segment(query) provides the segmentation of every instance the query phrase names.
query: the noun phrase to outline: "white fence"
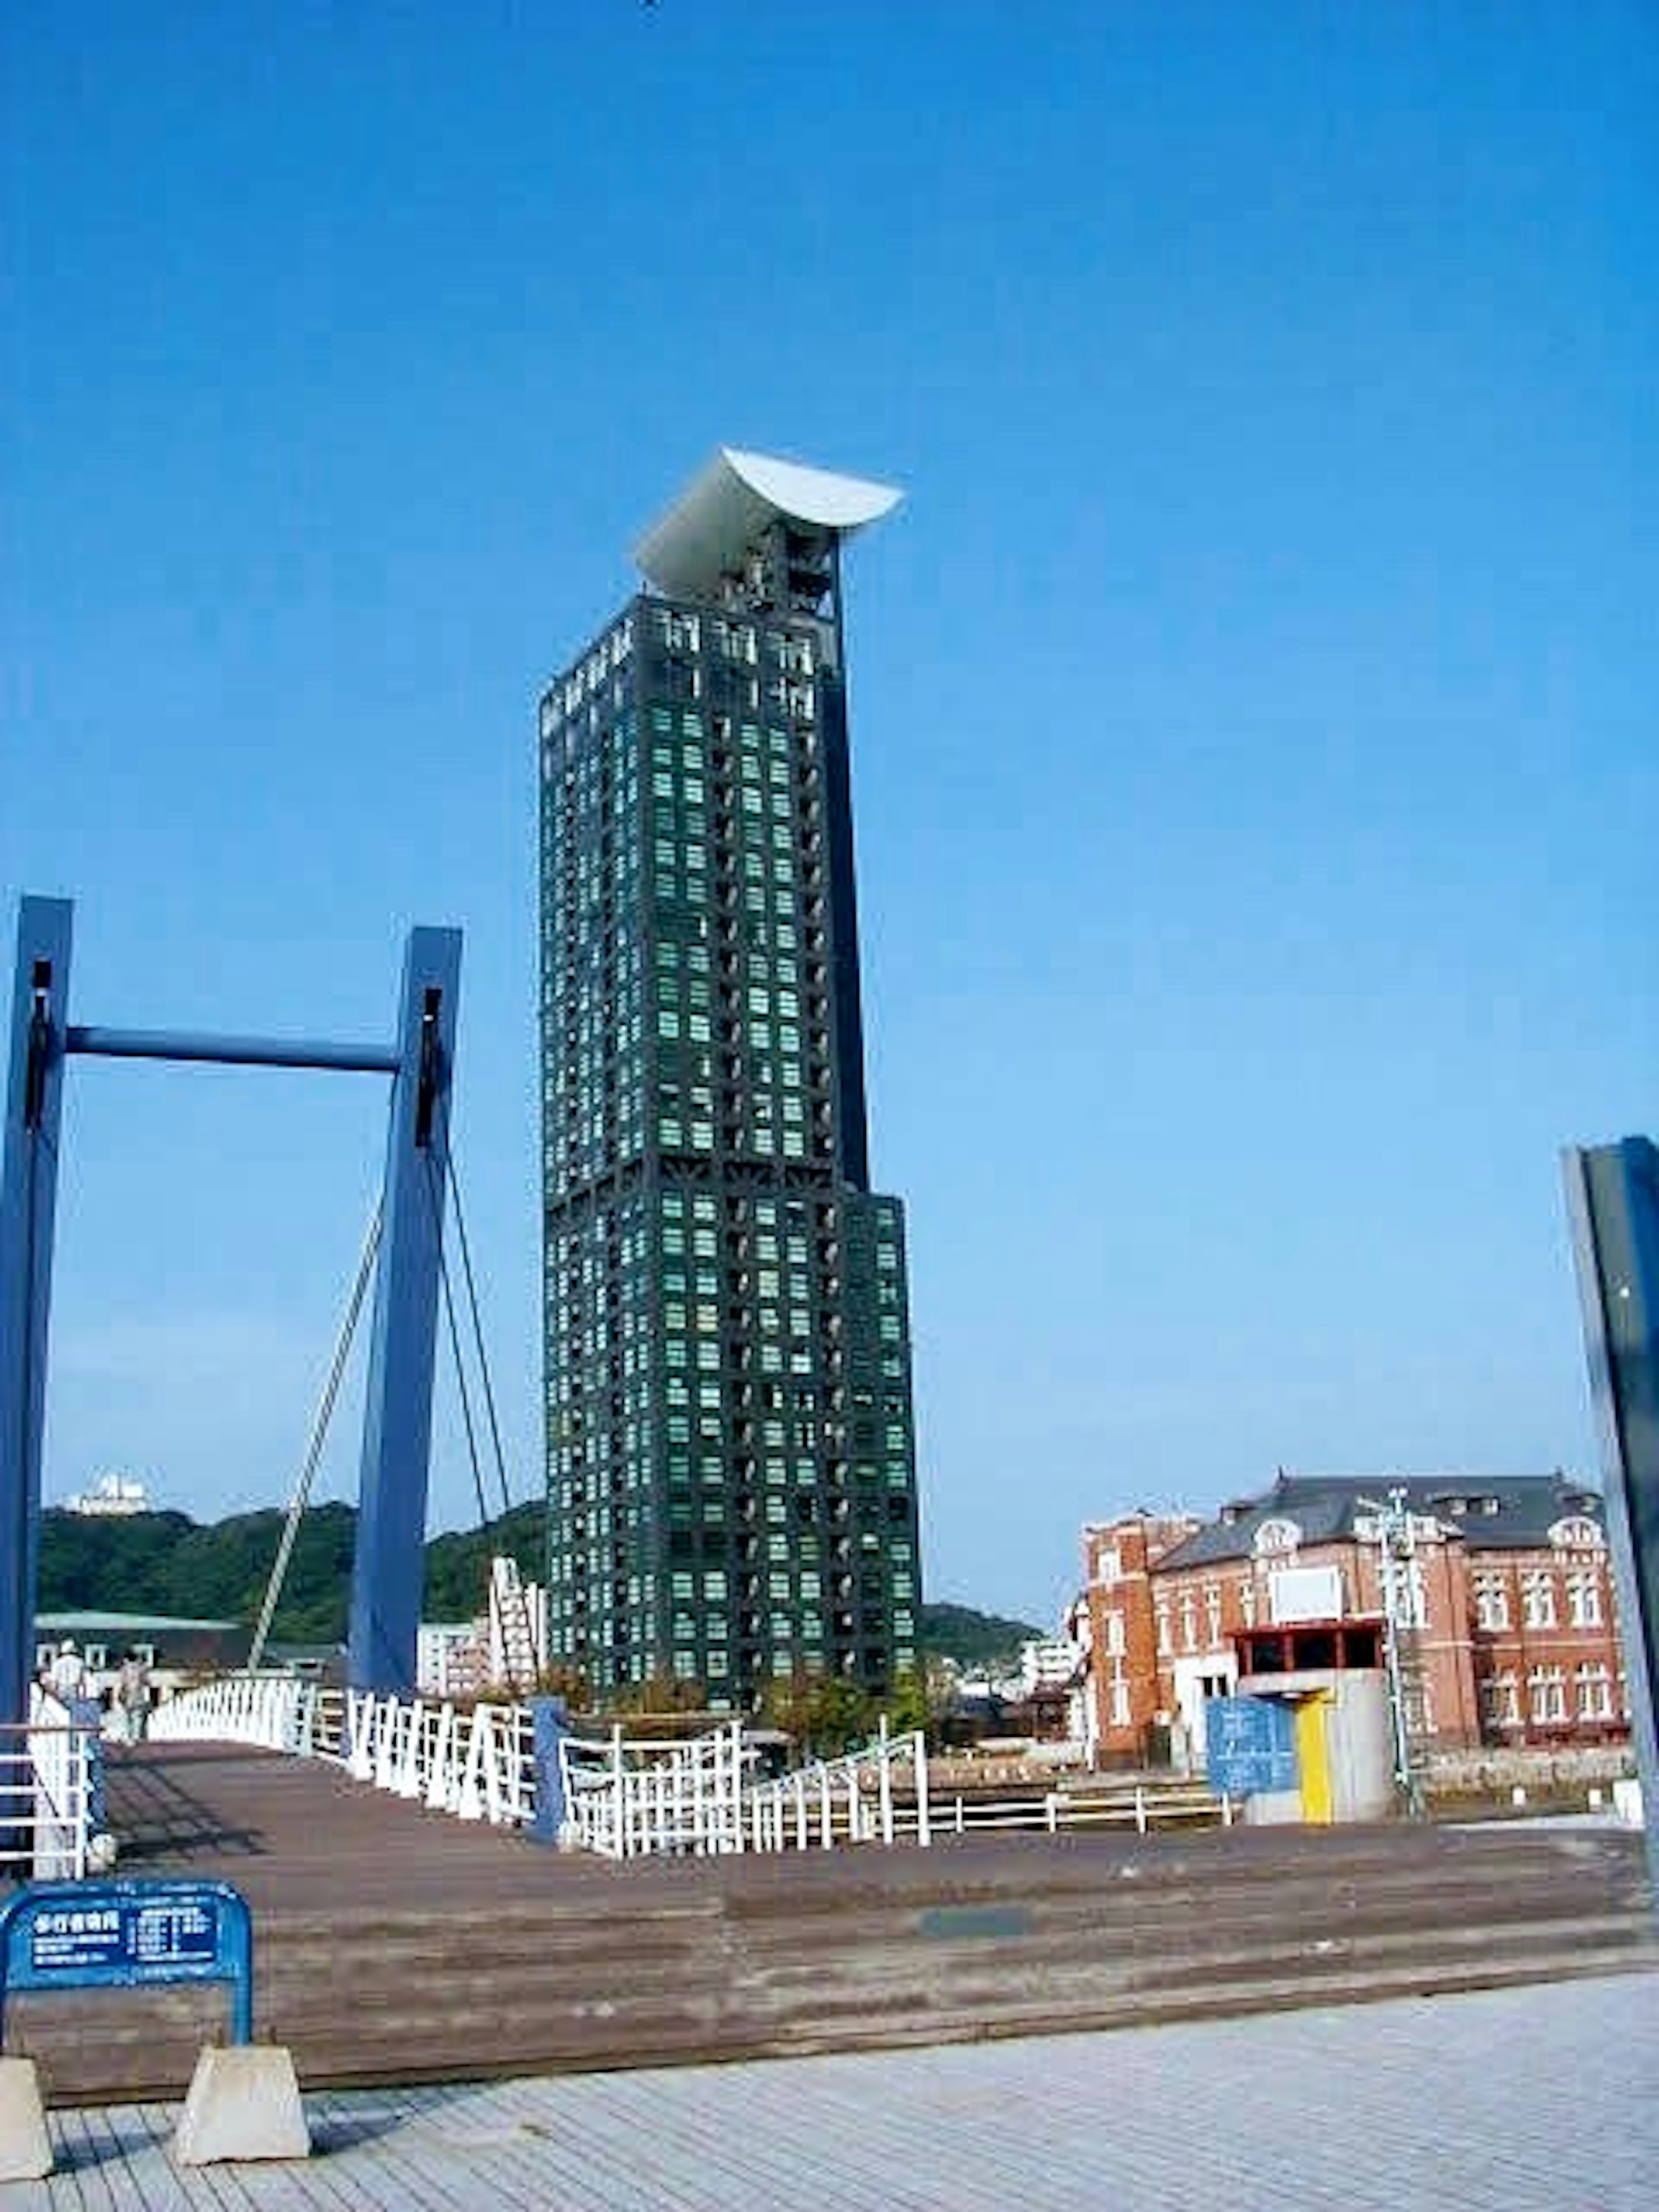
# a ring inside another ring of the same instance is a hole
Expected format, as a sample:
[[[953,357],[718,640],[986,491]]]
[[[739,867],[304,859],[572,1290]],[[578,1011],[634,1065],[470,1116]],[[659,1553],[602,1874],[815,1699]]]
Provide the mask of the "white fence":
[[[44,1880],[81,1878],[87,1871],[94,1810],[96,1763],[100,1756],[97,1728],[78,1723],[58,1698],[37,1685],[32,1687],[29,1723],[0,1725],[0,1867],[23,1876]]]
[[[1201,1782],[1160,1781],[1115,1787],[1069,1788],[1034,1796],[994,1791],[945,1797],[935,1807],[934,1825],[958,1833],[1008,1830],[1042,1831],[1051,1834],[1076,1830],[1132,1828],[1143,1836],[1154,1828],[1173,1825],[1232,1826],[1238,1811],[1230,1796],[1215,1795]]]
[[[204,1686],[181,1692],[152,1708],[146,1734],[157,1741],[204,1740],[246,1743],[301,1756],[324,1755],[338,1748],[338,1695],[324,1692],[318,1684],[289,1674],[223,1676]]]
[[[778,1776],[763,1774],[759,1753],[735,1723],[692,1739],[653,1739],[627,1736],[619,1727],[602,1740],[567,1736],[561,1747],[567,1833],[584,1848],[613,1859],[659,1855],[706,1855],[832,1848],[855,1842],[929,1842],[926,1752],[921,1734],[890,1737],[884,1727],[876,1741],[859,1751]]]
[[[600,1739],[562,1735],[558,1753],[563,1814],[557,1840],[611,1858],[826,1848],[857,1842],[930,1842],[926,1753],[921,1734],[880,1737],[863,1750],[777,1777],[762,1773],[760,1756],[735,1721],[690,1740],[628,1736],[619,1726]],[[331,1692],[289,1675],[228,1677],[176,1697],[155,1711],[149,1733],[156,1740],[197,1738],[246,1742],[298,1755],[334,1758],[357,1780],[461,1819],[528,1828],[540,1809],[532,1712],[524,1705],[482,1703],[473,1706]]]
[[[486,1820],[495,1825],[527,1826],[535,1815],[537,1802],[531,1714],[524,1706],[481,1704],[464,1711],[447,1701],[439,1704],[348,1692],[343,1761],[349,1771],[360,1781],[464,1820]]]
[[[659,1854],[708,1854],[738,1851],[744,1848],[743,1802],[744,1778],[753,1766],[755,1753],[743,1744],[740,1723],[734,1723],[699,1737],[681,1740],[628,1737],[618,1725],[604,1739],[566,1736],[560,1747],[566,1839],[615,1860]]]
[[[910,1841],[922,1848],[931,1844],[934,1824],[930,1807],[925,1738],[920,1731],[891,1736],[884,1720],[878,1740],[862,1750],[787,1772],[755,1788],[750,1798],[750,1824],[753,1849],[830,1849],[841,1843]]]

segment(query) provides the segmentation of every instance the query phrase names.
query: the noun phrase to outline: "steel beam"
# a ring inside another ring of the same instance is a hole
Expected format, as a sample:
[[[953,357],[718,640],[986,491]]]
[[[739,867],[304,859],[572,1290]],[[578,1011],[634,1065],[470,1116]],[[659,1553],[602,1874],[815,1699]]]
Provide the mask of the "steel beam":
[[[48,1314],[64,1066],[68,1054],[385,1073],[393,1075],[381,1243],[366,1409],[350,1627],[350,1676],[356,1687],[412,1693],[423,1572],[433,1376],[461,939],[459,931],[416,927],[407,939],[398,1036],[392,1048],[71,1026],[67,1018],[72,907],[65,901],[27,897],[21,902],[0,1217],[0,1721],[24,1719],[33,1667]]]
[[[180,1032],[128,1030],[105,1027],[74,1026],[68,1030],[66,1049],[73,1055],[396,1074],[399,1064],[397,1048],[327,1042],[286,1042],[257,1038]]]
[[[459,931],[416,927],[408,939],[398,1034],[398,1072],[393,1085],[385,1183],[385,1212],[376,1285],[353,1575],[349,1668],[354,1688],[413,1695],[423,1572],[434,1358],[448,1153],[448,1128],[461,942]]]
[[[33,1667],[33,1632],[51,1279],[73,911],[69,901],[26,896],[20,904],[0,1206],[0,1723],[26,1720]]]
[[[1659,1910],[1659,1727],[1654,1698],[1659,1685],[1659,1148],[1644,1138],[1629,1138],[1616,1145],[1565,1152],[1563,1166],[1606,1491],[1607,1519],[1620,1608],[1624,1660],[1634,1745],[1644,1796],[1650,1885]]]

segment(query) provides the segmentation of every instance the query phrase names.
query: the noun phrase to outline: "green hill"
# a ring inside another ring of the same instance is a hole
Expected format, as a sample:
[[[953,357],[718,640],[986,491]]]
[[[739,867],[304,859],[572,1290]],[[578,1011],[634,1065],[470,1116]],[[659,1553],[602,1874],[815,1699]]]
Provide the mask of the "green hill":
[[[52,1509],[42,1516],[38,1608],[46,1613],[94,1610],[255,1621],[279,1544],[284,1515],[274,1507],[203,1525],[176,1511],[100,1517]],[[272,1632],[279,1643],[339,1644],[346,1636],[356,1510],[337,1502],[313,1507],[301,1520]],[[459,1621],[482,1613],[490,1555],[506,1552],[529,1577],[540,1580],[544,1571],[544,1510],[538,1502],[516,1507],[484,1528],[441,1534],[428,1542],[424,1617]],[[920,1632],[924,1651],[971,1667],[1013,1656],[1021,1642],[1043,1632],[1028,1624],[951,1602],[922,1606]]]
[[[924,1651],[935,1657],[949,1658],[969,1670],[1015,1658],[1022,1644],[1051,1633],[1029,1623],[980,1611],[960,1603],[941,1602],[923,1605],[921,1610],[921,1641]]]
[[[43,1612],[94,1609],[254,1622],[258,1616],[280,1540],[284,1514],[270,1508],[203,1525],[176,1511],[105,1517],[51,1510],[42,1516],[37,1607]],[[299,1528],[273,1632],[280,1640],[337,1643],[344,1637],[356,1521],[355,1508],[327,1503],[307,1512]]]

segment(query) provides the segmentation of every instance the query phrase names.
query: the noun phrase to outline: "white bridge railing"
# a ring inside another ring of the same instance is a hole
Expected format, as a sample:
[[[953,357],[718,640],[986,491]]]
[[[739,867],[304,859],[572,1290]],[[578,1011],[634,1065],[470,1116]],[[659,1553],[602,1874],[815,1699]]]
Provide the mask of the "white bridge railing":
[[[618,1725],[605,1738],[566,1737],[560,1747],[566,1836],[583,1847],[613,1859],[661,1854],[715,1854],[743,1850],[742,1802],[744,1775],[755,1756],[744,1747],[740,1723],[733,1723],[694,1739],[656,1739],[627,1736]]]
[[[759,1755],[736,1723],[690,1740],[630,1738],[617,1727],[607,1739],[566,1738],[561,1747],[567,1825],[581,1845],[607,1857],[824,1849],[858,1842],[930,1842],[925,1748],[921,1733],[890,1737],[884,1725],[878,1740],[860,1750],[771,1778],[761,1774]]]
[[[613,1858],[832,1848],[854,1842],[931,1842],[925,1747],[921,1734],[880,1736],[864,1749],[777,1776],[762,1772],[760,1755],[736,1721],[691,1739],[629,1736],[619,1725],[598,1739],[558,1731],[556,1776],[539,1774],[532,1708],[516,1704],[432,1702],[333,1692],[290,1675],[229,1676],[172,1698],[152,1715],[151,1738],[231,1741],[338,1761],[356,1779],[460,1819],[527,1828],[544,1824],[558,1842]]]
[[[537,1808],[532,1722],[529,1709],[515,1705],[479,1704],[465,1711],[453,1705],[348,1692],[344,1765],[356,1779],[461,1819],[522,1826],[532,1822]]]
[[[315,1683],[295,1675],[276,1673],[222,1677],[175,1696],[152,1708],[146,1733],[152,1740],[204,1740],[246,1743],[301,1756],[325,1755],[337,1748],[339,1698]]]
[[[920,1731],[891,1736],[884,1720],[877,1740],[861,1750],[775,1777],[750,1793],[751,1848],[767,1850],[831,1848],[841,1843],[910,1841],[924,1848],[931,1844],[933,1832],[925,1739]]]
[[[87,1871],[95,1808],[95,1763],[99,1755],[96,1728],[76,1721],[57,1697],[36,1685],[32,1687],[29,1722],[0,1726],[0,1869],[40,1880],[81,1878]]]

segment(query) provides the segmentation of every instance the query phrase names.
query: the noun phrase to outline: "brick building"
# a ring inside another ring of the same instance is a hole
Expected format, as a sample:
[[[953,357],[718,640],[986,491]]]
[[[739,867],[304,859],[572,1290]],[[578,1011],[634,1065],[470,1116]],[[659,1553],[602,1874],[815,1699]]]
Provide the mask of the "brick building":
[[[1560,1475],[1502,1479],[1295,1477],[1281,1474],[1268,1492],[1228,1504],[1212,1520],[1138,1512],[1084,1529],[1085,1586],[1073,1608],[1069,1632],[1083,1652],[1082,1730],[1092,1756],[1103,1763],[1203,1759],[1205,1700],[1252,1676],[1310,1666],[1377,1666],[1384,1646],[1384,1535],[1390,1530],[1395,1614],[1407,1675],[1411,1729],[1422,1752],[1520,1745],[1573,1746],[1623,1741],[1629,1724],[1601,1497]]]

